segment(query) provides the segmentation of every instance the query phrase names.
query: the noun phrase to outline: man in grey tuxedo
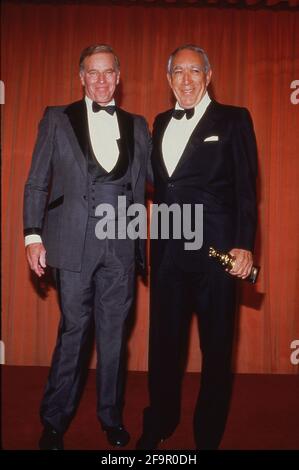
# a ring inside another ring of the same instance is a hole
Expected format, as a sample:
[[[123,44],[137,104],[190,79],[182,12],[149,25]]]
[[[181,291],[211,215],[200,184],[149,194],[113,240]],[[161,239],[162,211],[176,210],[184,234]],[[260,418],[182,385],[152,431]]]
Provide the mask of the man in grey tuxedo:
[[[47,385],[41,406],[41,418],[44,428],[39,444],[40,449],[63,449],[63,435],[69,424],[78,402],[83,373],[86,368],[86,352],[90,328],[94,319],[97,354],[97,415],[111,445],[126,446],[130,437],[122,423],[123,386],[125,355],[125,323],[134,295],[135,268],[144,269],[145,265],[144,243],[130,239],[121,233],[114,238],[99,239],[96,235],[96,227],[99,221],[97,206],[102,203],[110,204],[115,210],[115,222],[127,222],[126,211],[117,211],[118,196],[125,196],[127,207],[131,202],[144,203],[146,169],[150,139],[146,121],[142,117],[130,114],[115,105],[114,94],[120,78],[119,60],[110,46],[99,44],[84,49],[80,58],[80,78],[85,91],[85,98],[66,106],[48,107],[41,121],[24,195],[24,229],[27,258],[31,269],[40,277],[45,273],[46,264],[54,268],[61,311],[61,318],[57,340]]]

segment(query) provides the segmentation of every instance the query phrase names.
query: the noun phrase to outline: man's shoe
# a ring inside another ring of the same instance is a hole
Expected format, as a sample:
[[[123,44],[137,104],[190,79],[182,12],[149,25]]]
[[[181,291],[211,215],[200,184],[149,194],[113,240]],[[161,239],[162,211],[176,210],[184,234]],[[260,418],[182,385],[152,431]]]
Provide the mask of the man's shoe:
[[[136,449],[139,450],[153,450],[157,448],[159,443],[164,441],[166,439],[165,438],[153,433],[149,432],[144,432],[139,439],[136,444]]]
[[[58,432],[53,428],[48,426],[45,426],[43,431],[41,437],[39,441],[39,449],[42,450],[62,450],[64,449],[63,442],[63,434],[62,434]]]
[[[129,434],[124,427],[120,425],[120,426],[113,427],[103,426],[103,430],[106,434],[108,442],[113,446],[122,447],[128,444],[128,443],[130,439],[130,435]]]

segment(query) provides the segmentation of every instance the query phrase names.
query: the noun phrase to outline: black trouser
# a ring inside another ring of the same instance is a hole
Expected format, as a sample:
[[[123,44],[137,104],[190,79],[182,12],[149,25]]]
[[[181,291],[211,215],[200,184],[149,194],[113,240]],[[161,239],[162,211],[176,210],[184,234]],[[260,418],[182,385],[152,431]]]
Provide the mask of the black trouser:
[[[171,253],[163,258],[159,267],[152,267],[151,293],[150,343],[149,348],[149,374],[150,408],[145,411],[144,427],[163,436],[169,436],[174,430],[180,419],[180,401],[183,355],[185,349],[186,329],[188,325],[188,314],[193,306],[198,316],[199,324],[200,345],[202,353],[202,363],[201,384],[194,415],[194,433],[197,449],[216,449],[219,445],[225,426],[228,410],[232,383],[231,361],[234,326],[235,300],[235,280],[219,266],[212,263],[208,272],[189,272],[175,264]]]
[[[132,303],[134,292],[134,242],[130,240],[98,240],[95,236],[95,226],[97,219],[90,217],[88,224],[81,272],[73,272],[61,269],[57,271],[57,287],[60,300],[61,318],[56,347],[54,353],[49,377],[41,407],[41,416],[43,423],[51,425],[59,432],[64,432],[75,410],[80,393],[82,378],[87,365],[87,353],[90,328],[94,319],[97,354],[97,415],[102,424],[109,426],[116,426],[122,423],[123,382],[125,355],[125,322]]]

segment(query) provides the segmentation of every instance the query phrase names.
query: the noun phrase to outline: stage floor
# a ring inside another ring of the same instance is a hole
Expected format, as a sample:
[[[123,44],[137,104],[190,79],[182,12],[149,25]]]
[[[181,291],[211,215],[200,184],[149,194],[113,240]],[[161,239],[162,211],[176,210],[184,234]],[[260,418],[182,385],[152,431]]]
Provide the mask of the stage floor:
[[[226,430],[221,447],[223,449],[249,450],[253,449],[278,450],[299,449],[299,375],[278,375],[238,374],[235,378],[231,408]],[[2,366],[2,448],[8,450],[37,450],[37,444],[42,428],[39,419],[39,404],[49,369],[45,367]],[[76,415],[65,436],[65,449],[74,450],[107,450],[112,449],[107,443],[96,417],[95,370],[90,370],[84,392]],[[147,403],[147,392],[146,373],[131,371],[128,375],[124,421],[131,435],[131,441],[125,449],[134,449],[141,430],[142,412]],[[199,374],[187,373],[183,385],[182,413],[181,422],[173,436],[160,445],[160,449],[194,449],[192,430],[192,414],[199,387]]]

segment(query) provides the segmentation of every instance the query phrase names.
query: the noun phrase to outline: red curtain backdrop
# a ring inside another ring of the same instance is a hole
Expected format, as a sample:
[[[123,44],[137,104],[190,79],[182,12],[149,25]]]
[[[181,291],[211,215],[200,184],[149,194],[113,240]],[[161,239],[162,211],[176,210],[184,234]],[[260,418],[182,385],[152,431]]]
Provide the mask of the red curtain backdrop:
[[[5,344],[6,364],[48,365],[56,336],[59,313],[55,290],[41,285],[30,273],[25,260],[22,224],[22,204],[24,183],[28,172],[39,120],[46,106],[68,103],[80,99],[82,92],[78,77],[78,58],[83,47],[92,43],[102,42],[112,44],[121,59],[122,81],[119,96],[120,105],[130,111],[144,115],[151,125],[156,114],[170,107],[171,96],[166,80],[165,67],[169,53],[180,44],[194,42],[208,51],[213,70],[211,94],[220,102],[248,107],[254,119],[259,151],[259,226],[255,260],[262,268],[257,286],[241,283],[234,370],[240,372],[283,373],[298,374],[299,366],[290,363],[291,342],[299,338],[298,301],[299,283],[299,216],[299,157],[299,92],[290,88],[293,81],[299,85],[299,12],[180,7],[146,6],[114,6],[79,3],[33,4],[18,2],[3,2],[2,7],[2,58],[1,79],[5,85],[5,103],[2,107],[2,222],[2,339]],[[139,283],[135,323],[129,342],[129,369],[146,371],[148,339],[148,288]],[[201,366],[195,319],[192,323],[188,370],[197,371]]]

